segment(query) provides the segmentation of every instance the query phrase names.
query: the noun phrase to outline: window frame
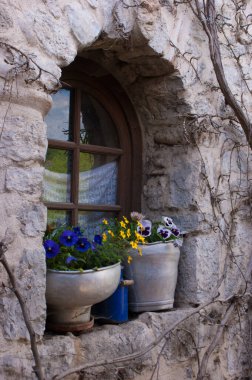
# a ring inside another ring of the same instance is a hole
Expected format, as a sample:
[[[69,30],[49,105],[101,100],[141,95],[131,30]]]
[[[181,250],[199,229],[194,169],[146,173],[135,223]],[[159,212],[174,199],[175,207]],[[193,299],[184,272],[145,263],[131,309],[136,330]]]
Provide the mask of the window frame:
[[[78,211],[106,211],[116,212],[118,216],[127,215],[133,210],[140,210],[141,200],[141,165],[142,159],[141,155],[142,149],[141,138],[141,134],[137,118],[133,108],[126,95],[119,85],[112,76],[107,73],[101,77],[97,78],[94,74],[94,68],[100,72],[101,68],[93,62],[81,59],[77,59],[76,61],[64,70],[61,80],[63,87],[69,89],[74,88],[77,96],[74,96],[74,107],[76,111],[74,116],[72,141],[65,141],[48,139],[48,148],[62,149],[73,152],[73,158],[71,178],[71,202],[44,202],[48,209],[55,210],[70,211],[71,216],[70,221],[72,225],[78,225]],[[118,180],[117,197],[118,203],[115,205],[99,204],[84,204],[78,202],[79,174],[79,156],[80,152],[84,152],[97,154],[116,155],[118,158]],[[117,130],[119,140],[120,148],[105,147],[97,145],[81,144],[79,139],[80,133],[80,98],[81,90],[83,90],[101,104],[109,114]],[[90,75],[90,66],[93,74]]]

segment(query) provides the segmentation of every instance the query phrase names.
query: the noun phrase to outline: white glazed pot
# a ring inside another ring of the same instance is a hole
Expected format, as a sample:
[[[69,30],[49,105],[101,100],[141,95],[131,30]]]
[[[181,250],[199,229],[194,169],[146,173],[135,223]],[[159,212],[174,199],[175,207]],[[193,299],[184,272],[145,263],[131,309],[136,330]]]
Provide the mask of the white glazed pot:
[[[82,331],[91,327],[90,322],[90,313],[92,305],[102,301],[110,296],[116,289],[120,280],[121,267],[119,263],[112,265],[95,270],[73,271],[65,271],[47,270],[46,289],[47,315],[47,327],[52,330],[61,332],[72,331]]]
[[[134,280],[134,285],[129,288],[129,309],[134,312],[151,311],[155,311],[169,309],[173,307],[175,290],[177,281],[178,265],[180,254],[180,249],[171,242],[163,243],[158,242],[146,244],[141,246],[143,255],[141,257],[136,250],[131,250],[130,253],[133,259],[131,263],[125,265],[124,273],[126,278]]]

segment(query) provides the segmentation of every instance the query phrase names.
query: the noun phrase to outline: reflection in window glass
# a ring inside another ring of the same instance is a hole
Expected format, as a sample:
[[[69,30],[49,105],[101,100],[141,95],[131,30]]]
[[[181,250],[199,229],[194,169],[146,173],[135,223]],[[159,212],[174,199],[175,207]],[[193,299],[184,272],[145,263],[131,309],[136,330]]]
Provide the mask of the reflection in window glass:
[[[47,154],[45,167],[44,180],[44,200],[52,202],[70,202],[71,198],[70,190],[71,182],[72,155],[71,151],[56,149],[49,148]]]
[[[80,162],[79,185],[79,202],[87,204],[102,204],[113,205],[117,203],[117,190],[118,168],[118,163],[113,156],[98,155],[86,153],[80,153]]]
[[[117,131],[115,126],[109,114],[93,97],[89,95],[82,91],[81,100],[81,115],[80,138],[82,144],[87,144],[98,145],[108,147],[119,147],[119,143]]]
[[[100,234],[101,232],[101,228],[102,222],[104,218],[107,219],[116,217],[116,213],[112,212],[98,212],[80,211],[78,215],[78,224],[84,231],[84,235],[90,239],[94,239],[93,238],[95,234]]]
[[[56,94],[52,95],[53,104],[51,109],[45,118],[45,121],[47,125],[47,135],[49,139],[61,140],[66,141],[72,140],[71,131],[71,123],[70,106],[72,99],[73,95],[71,90],[65,89],[60,89]]]
[[[50,225],[57,226],[61,226],[65,224],[66,226],[70,225],[70,212],[61,210],[48,210],[47,213],[47,223],[50,227]]]

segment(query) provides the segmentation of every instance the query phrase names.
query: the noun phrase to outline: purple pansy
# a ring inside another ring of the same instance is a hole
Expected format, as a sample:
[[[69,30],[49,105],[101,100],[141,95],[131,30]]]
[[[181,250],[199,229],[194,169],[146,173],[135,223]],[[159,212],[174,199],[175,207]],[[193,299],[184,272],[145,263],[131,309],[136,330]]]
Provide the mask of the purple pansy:
[[[60,249],[59,245],[52,240],[46,240],[44,243],[44,247],[46,251],[46,258],[52,258],[56,256],[57,256],[60,251]]]
[[[79,237],[83,235],[82,234],[81,230],[79,226],[77,226],[73,228],[74,233]]]
[[[102,245],[102,236],[97,234],[97,235],[94,236],[94,243],[99,244],[97,245]]]
[[[180,233],[179,229],[175,227],[176,228],[171,228],[171,232],[174,236],[178,237],[180,234]]]
[[[147,220],[142,220],[141,222],[141,226],[138,226],[137,228],[137,232],[144,237],[147,237],[151,235],[151,229],[152,225],[151,221]]]
[[[81,252],[84,252],[91,248],[91,245],[87,238],[79,238],[76,245],[76,249]]]
[[[66,230],[60,235],[59,240],[62,245],[69,246],[69,247],[74,245],[78,240],[78,235],[72,231],[70,230]]]
[[[70,262],[72,261],[77,261],[77,257],[76,259],[75,257],[70,255],[70,257],[69,255],[66,259],[66,264],[72,263]]]
[[[157,230],[157,233],[160,234],[163,239],[168,239],[171,235],[171,231],[165,227],[161,225],[160,225]]]

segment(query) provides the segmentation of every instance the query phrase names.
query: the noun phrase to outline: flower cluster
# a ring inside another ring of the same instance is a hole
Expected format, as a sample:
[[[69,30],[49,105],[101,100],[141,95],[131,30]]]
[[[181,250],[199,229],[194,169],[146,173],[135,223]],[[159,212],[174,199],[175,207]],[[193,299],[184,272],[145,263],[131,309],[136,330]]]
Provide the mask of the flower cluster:
[[[95,235],[93,239],[89,240],[84,234],[84,231],[79,227],[69,227],[65,229],[64,226],[48,230],[44,240],[44,246],[46,253],[47,267],[51,269],[62,270],[79,270],[94,269],[114,264],[122,260],[123,254],[126,254],[125,243],[122,241],[114,241],[112,245],[102,239],[102,235]]]
[[[103,241],[109,244],[113,244],[115,241],[119,241],[124,242],[127,252],[129,251],[128,248],[132,248],[138,251],[139,254],[142,255],[142,249],[138,246],[145,243],[145,239],[143,235],[138,232],[138,228],[141,224],[135,217],[134,219],[134,214],[139,214],[135,212],[131,214],[131,220],[129,220],[124,216],[121,220],[115,219],[109,220],[105,219],[103,220],[104,230],[102,235]],[[127,253],[127,260],[129,264],[132,260],[132,257]]]
[[[141,245],[147,243],[161,241],[165,242],[172,241],[176,245],[182,245],[183,234],[176,226],[170,217],[162,217],[162,222],[157,222],[153,223],[149,220],[145,219],[143,215],[137,212],[132,212],[130,220],[124,216],[122,219],[104,219],[100,227],[100,234],[96,234],[91,240],[86,237],[83,229],[79,227],[66,227],[49,228],[45,236],[44,242],[44,246],[46,253],[47,267],[51,269],[62,270],[78,270],[93,269],[103,267],[127,260],[129,264],[132,260],[130,253],[130,249],[137,250],[140,255],[142,255]]]
[[[137,230],[138,234],[144,237],[146,243],[151,243],[161,241],[165,242],[172,241],[176,245],[182,246],[184,232],[181,232],[174,223],[170,217],[164,216],[162,217],[162,221],[153,223],[149,220],[145,219],[143,215],[139,213],[131,213],[131,217],[136,219],[138,223]]]
[[[120,220],[115,218],[110,220],[104,219],[100,229],[100,234],[96,234],[92,240],[88,239],[85,235],[84,230],[79,227],[65,227],[49,228],[45,236],[44,242],[44,246],[46,253],[47,267],[51,269],[62,270],[81,270],[98,268],[114,264],[118,262],[126,260],[130,263],[132,258],[128,253],[130,248],[136,249],[141,256],[141,250],[138,243],[144,243],[145,239],[137,230],[139,222],[134,220],[129,221],[125,216]]]

